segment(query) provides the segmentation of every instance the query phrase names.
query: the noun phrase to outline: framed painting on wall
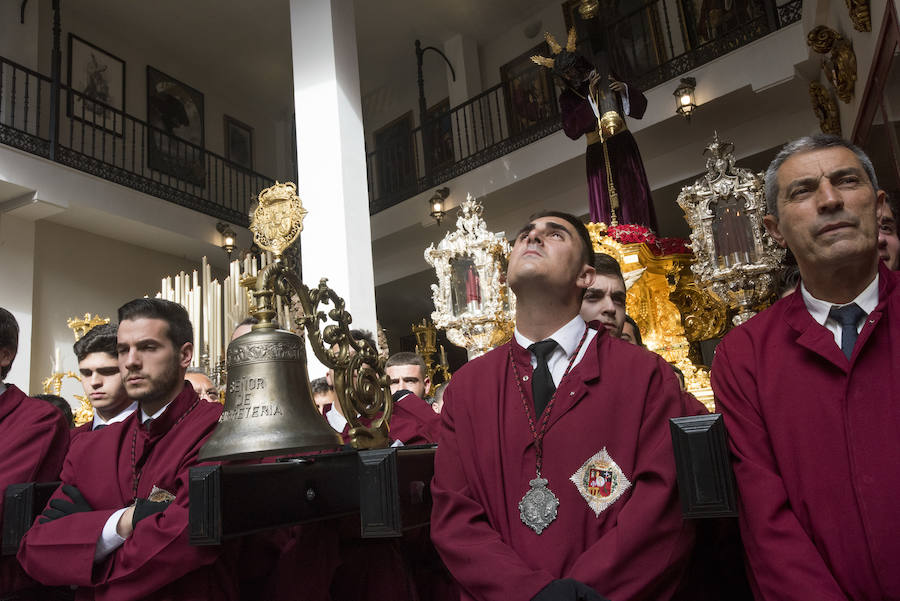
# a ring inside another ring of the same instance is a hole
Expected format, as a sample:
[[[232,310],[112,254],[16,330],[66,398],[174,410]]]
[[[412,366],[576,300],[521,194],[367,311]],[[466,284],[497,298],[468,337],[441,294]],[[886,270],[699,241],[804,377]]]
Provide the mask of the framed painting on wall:
[[[374,132],[377,176],[377,198],[387,197],[404,192],[415,186],[416,180],[416,169],[412,134],[413,124],[413,115],[410,111]]]
[[[239,166],[252,171],[253,167],[253,128],[227,115],[224,116],[225,136],[225,159]]]
[[[152,169],[199,187],[205,187],[206,173],[204,147],[204,98],[202,93],[148,65],[147,70],[147,121],[150,127],[148,135],[148,165]]]
[[[516,135],[558,115],[558,107],[555,88],[550,70],[540,67],[531,61],[530,57],[534,55],[551,56],[547,42],[543,42],[500,67],[501,81],[503,86],[509,134]]]
[[[68,40],[68,79],[70,91],[68,95],[67,115],[72,118],[121,136],[124,131],[125,85],[125,62],[117,57],[70,33]]]
[[[425,120],[428,130],[431,149],[431,167],[436,170],[451,165],[454,161],[454,145],[449,98],[446,98],[426,110]]]

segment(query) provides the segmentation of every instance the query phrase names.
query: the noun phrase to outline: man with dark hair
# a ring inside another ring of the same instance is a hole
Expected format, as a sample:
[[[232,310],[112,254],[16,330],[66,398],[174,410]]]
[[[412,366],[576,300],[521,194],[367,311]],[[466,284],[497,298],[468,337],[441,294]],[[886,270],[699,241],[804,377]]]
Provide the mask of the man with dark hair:
[[[69,429],[75,428],[74,417],[70,403],[64,398],[58,395],[50,394],[36,394],[33,398],[45,401],[57,408],[63,415]]]
[[[144,298],[120,306],[117,339],[118,364],[129,397],[139,402],[139,410],[121,422],[88,436],[75,438],[61,474],[62,484],[21,543],[18,557],[26,571],[38,581],[51,586],[77,585],[79,599],[233,599],[237,596],[235,566],[228,564],[229,548],[193,546],[188,543],[188,469],[198,464],[198,452],[215,427],[223,406],[201,401],[184,376],[193,354],[191,323],[185,308],[169,300]]]
[[[385,371],[391,380],[391,390],[394,402],[390,423],[390,438],[405,445],[426,444],[436,443],[440,428],[440,418],[423,399],[429,393],[431,382],[427,376],[424,360],[417,353],[401,352],[391,356],[386,363]]]
[[[313,400],[322,415],[326,415],[333,405],[337,402],[334,388],[330,385],[325,376],[311,380],[310,384]]]
[[[625,320],[626,300],[626,288],[624,279],[619,265],[615,258],[605,253],[597,253],[593,263],[596,276],[591,285],[586,291],[582,301],[580,315],[586,322],[597,321],[603,325],[609,334],[615,337],[621,337],[623,325]]]
[[[47,402],[28,397],[16,386],[4,381],[18,352],[19,327],[15,317],[4,308],[0,308],[0,517],[3,512],[4,493],[9,485],[18,483],[55,481],[58,477],[68,448],[69,438],[68,428],[60,411]],[[1,557],[0,562],[0,595],[27,587],[30,583],[13,557]]]
[[[895,271],[900,270],[900,237],[898,237],[897,218],[900,213],[900,193],[895,191],[886,195],[886,201],[879,216],[879,232],[878,241],[879,257],[889,269]]]
[[[624,317],[624,322],[620,337],[623,340],[637,346],[643,346],[642,338],[639,327],[633,318],[626,314]]]
[[[76,434],[102,429],[113,423],[123,421],[137,409],[137,402],[128,398],[119,368],[117,352],[116,324],[102,324],[91,329],[75,343],[73,349],[76,356],[83,389],[94,409],[92,420],[76,429]]]
[[[869,159],[860,149],[835,136],[815,135],[791,142],[780,151],[766,173],[767,207],[766,228],[777,243],[792,250],[801,274],[799,289],[728,334],[718,346],[712,369],[712,386],[727,427],[739,495],[740,525],[751,579],[757,600],[790,600],[900,599],[900,514],[895,503],[900,490],[898,418],[900,409],[896,351],[900,346],[900,276],[878,261],[878,214],[884,201]]]
[[[436,454],[433,490],[432,537],[435,545],[460,587],[463,601],[641,599],[670,600],[681,579],[693,540],[693,525],[682,521],[667,419],[686,413],[676,376],[662,358],[590,328],[579,315],[583,291],[594,283],[594,265],[587,261],[586,243],[567,218],[537,217],[519,232],[510,255],[507,280],[517,299],[516,330],[512,341],[467,363],[455,373],[446,390],[440,443]]]

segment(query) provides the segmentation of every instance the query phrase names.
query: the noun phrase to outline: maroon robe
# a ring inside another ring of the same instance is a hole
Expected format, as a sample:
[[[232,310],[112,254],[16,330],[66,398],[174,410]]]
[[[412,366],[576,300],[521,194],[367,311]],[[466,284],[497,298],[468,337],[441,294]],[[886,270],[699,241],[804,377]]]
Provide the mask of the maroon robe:
[[[420,445],[437,443],[440,430],[440,415],[434,412],[430,405],[412,392],[394,403],[390,423],[389,436],[391,440],[399,441],[406,445]]]
[[[900,513],[897,499],[900,494],[900,307],[900,275],[879,264],[879,303],[867,317],[849,362],[836,344],[832,332],[811,318],[799,289],[727,335],[718,346],[712,372],[712,385],[728,430],[740,500],[741,532],[757,599],[834,601],[900,599]]]
[[[662,601],[669,599],[680,580],[693,540],[693,525],[682,521],[668,419],[688,413],[673,370],[660,356],[600,332],[591,342],[582,360],[559,385],[544,442],[543,474],[559,501],[558,516],[540,536],[522,523],[517,506],[535,475],[535,445],[507,356],[511,346],[528,404],[532,403],[530,353],[514,341],[466,364],[455,374],[445,393],[442,434],[436,455],[433,491],[432,540],[462,590],[462,599],[485,601],[528,601],[553,579],[574,578],[616,601],[647,599]],[[604,446],[632,485],[613,503],[596,515],[570,478]]]
[[[606,145],[615,188],[619,199],[619,223],[643,225],[657,232],[657,222],[649,185],[636,142],[630,131],[626,130],[606,140]],[[603,153],[603,144],[599,142],[587,145],[586,164],[591,221],[610,224],[611,214],[606,168]],[[598,129],[598,120],[586,98],[587,83],[576,92],[568,88],[562,92],[559,99],[563,128],[567,136],[574,140]],[[630,117],[637,119],[642,118],[647,108],[647,100],[643,93],[632,86],[628,86]]]
[[[206,599],[237,599],[235,566],[231,564],[232,546],[191,546],[188,540],[188,469],[198,464],[198,452],[217,424],[223,405],[200,400],[190,383],[186,382],[183,390],[147,429],[140,425],[140,408],[122,422],[74,440],[62,471],[61,480],[78,488],[95,511],[72,514],[43,524],[37,520],[23,540],[18,556],[25,570],[38,581],[48,585],[77,585],[77,600],[106,600],[139,599],[188,601]],[[100,563],[94,564],[95,549],[106,521],[117,510],[133,504],[132,451],[141,470],[136,497],[147,499],[154,485],[174,494],[176,498],[165,510],[142,520],[125,543]],[[64,496],[58,489],[53,498]]]
[[[3,516],[3,505],[6,488],[13,484],[32,482],[51,482],[58,479],[69,444],[69,428],[61,412],[48,402],[29,397],[13,384],[6,384],[6,389],[0,397],[0,516]],[[3,557],[0,561],[0,593],[7,593],[34,584],[22,571],[15,557]]]

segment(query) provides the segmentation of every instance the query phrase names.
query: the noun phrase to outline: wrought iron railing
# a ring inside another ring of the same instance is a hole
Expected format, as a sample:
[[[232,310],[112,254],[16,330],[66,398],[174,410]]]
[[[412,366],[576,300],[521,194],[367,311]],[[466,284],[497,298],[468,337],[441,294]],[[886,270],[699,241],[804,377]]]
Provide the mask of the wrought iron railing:
[[[400,128],[367,154],[370,212],[376,213],[555,132],[561,128],[557,98],[559,90],[547,73],[535,65],[511,79],[494,86],[462,104],[426,118],[424,126]],[[802,0],[778,4],[770,0],[732,0],[730,10],[724,10],[725,0],[694,1],[650,0],[637,9],[619,17],[604,31],[598,44],[616,48],[614,59],[621,77],[641,89],[649,89],[801,19]],[[592,57],[592,45],[595,41],[585,36],[579,46],[580,52]]]
[[[0,142],[119,184],[239,225],[247,226],[250,206],[258,191],[274,184],[274,179],[241,167],[219,155],[164,131],[111,106],[92,99],[59,83],[58,107],[53,108],[52,79],[0,56]],[[51,118],[54,113],[59,117],[55,124]]]

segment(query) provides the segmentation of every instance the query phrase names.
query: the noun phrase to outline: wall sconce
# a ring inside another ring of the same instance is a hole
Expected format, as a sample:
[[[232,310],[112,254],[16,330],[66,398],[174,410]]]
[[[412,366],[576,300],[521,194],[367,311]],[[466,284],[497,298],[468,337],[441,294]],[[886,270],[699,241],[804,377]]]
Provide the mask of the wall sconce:
[[[435,219],[439,226],[446,213],[444,209],[444,202],[449,195],[449,187],[445,187],[436,190],[434,194],[429,201],[429,205],[431,208],[430,216]]]
[[[673,95],[676,97],[676,113],[682,116],[689,120],[696,106],[695,96],[696,80],[692,77],[688,77],[680,79],[680,84],[676,89]]]
[[[218,222],[216,226],[217,231],[223,236],[223,242],[222,247],[230,260],[233,250],[234,252],[236,241],[236,235],[230,225],[224,222]]]

